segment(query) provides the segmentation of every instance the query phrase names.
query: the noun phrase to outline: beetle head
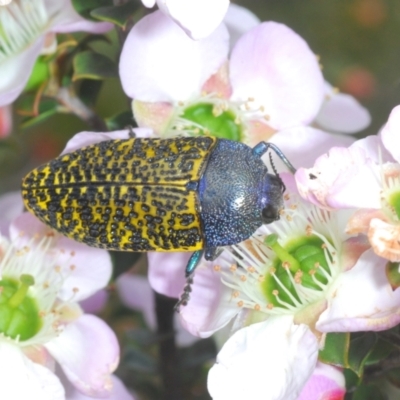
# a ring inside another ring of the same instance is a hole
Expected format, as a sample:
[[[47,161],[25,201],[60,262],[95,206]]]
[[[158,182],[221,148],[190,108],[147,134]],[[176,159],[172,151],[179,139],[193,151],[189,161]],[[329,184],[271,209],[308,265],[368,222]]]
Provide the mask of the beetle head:
[[[262,199],[262,213],[261,217],[263,224],[269,224],[280,219],[280,213],[283,207],[283,194],[285,190],[285,186],[278,174],[274,175],[270,174],[267,174],[263,186],[263,191],[264,195]]]

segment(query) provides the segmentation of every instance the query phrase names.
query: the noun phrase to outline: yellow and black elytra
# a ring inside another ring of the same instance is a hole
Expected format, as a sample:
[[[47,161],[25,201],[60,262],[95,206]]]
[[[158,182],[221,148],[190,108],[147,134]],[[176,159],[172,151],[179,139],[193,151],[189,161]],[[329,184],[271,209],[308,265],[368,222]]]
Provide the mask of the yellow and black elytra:
[[[219,247],[238,243],[248,238],[261,225],[279,219],[279,212],[282,206],[283,182],[276,173],[270,174],[260,157],[269,149],[274,150],[290,169],[295,170],[275,145],[262,142],[252,149],[245,144],[212,137],[189,137],[191,138],[106,140],[61,156],[30,172],[23,180],[22,193],[26,207],[42,221],[66,236],[92,246],[112,250],[139,251],[196,251],[186,269],[187,275],[192,272],[204,251],[206,260],[214,260],[219,253]]]

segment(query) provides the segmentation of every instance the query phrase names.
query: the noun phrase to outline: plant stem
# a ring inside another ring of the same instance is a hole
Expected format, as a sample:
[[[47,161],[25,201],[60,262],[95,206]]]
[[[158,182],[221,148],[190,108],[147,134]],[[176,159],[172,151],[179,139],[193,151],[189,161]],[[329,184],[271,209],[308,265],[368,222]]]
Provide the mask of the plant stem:
[[[81,101],[78,97],[71,94],[70,90],[64,87],[60,87],[55,97],[68,111],[74,114],[87,123],[94,131],[107,132],[108,129],[104,121],[95,113]]]
[[[159,362],[163,385],[164,389],[163,400],[183,400],[182,389],[180,379],[180,368],[178,354],[178,350],[176,346],[173,318],[175,313],[174,308],[177,300],[169,298],[155,292],[155,297],[157,324],[157,332],[160,339],[159,346]]]

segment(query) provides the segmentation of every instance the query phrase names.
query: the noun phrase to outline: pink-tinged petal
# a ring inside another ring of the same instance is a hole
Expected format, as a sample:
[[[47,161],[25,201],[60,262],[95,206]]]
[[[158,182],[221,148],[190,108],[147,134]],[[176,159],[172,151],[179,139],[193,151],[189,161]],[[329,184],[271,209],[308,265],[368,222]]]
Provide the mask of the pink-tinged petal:
[[[23,212],[23,203],[21,194],[18,190],[18,192],[10,192],[0,196],[0,234],[5,236],[9,236],[9,229],[11,221]]]
[[[388,261],[379,257],[370,249],[363,254],[354,267],[340,276],[338,283],[329,300],[328,308],[321,315],[316,325],[317,329],[322,332],[344,332],[367,331],[377,331],[389,329],[400,322],[400,312],[399,308],[400,296],[400,289],[393,291],[386,276],[385,265]]]
[[[10,104],[16,99],[23,90],[29,78],[36,60],[40,53],[44,43],[44,36],[40,37],[26,49],[13,57],[6,58],[1,64],[0,85],[0,107]]]
[[[215,31],[222,21],[227,11],[229,4],[229,0],[157,0],[158,8],[174,20],[186,33],[192,39],[197,40],[205,38]]]
[[[131,30],[124,44],[120,60],[120,76],[123,88],[129,97],[146,102],[163,102],[183,101],[200,94],[200,88],[209,77],[214,74],[227,58],[229,37],[226,27],[222,24],[209,36],[203,40],[193,41],[169,18],[160,11],[156,11],[140,20]]]
[[[311,375],[317,363],[318,347],[316,338],[306,325],[294,325],[291,317],[273,317],[264,322],[251,325],[236,332],[225,344],[217,356],[216,364],[211,368],[208,377],[208,388],[213,400],[241,400],[245,399],[260,400],[296,400],[303,387]]]
[[[127,389],[119,378],[114,375],[111,376],[112,382],[112,390],[110,394],[105,398],[108,400],[135,400],[134,396],[130,393],[129,393]],[[84,395],[80,392],[65,379],[63,382],[66,391],[66,395],[65,400],[93,400],[93,397]]]
[[[11,132],[13,127],[12,109],[13,108],[9,105],[1,107],[0,108],[0,140],[9,136]]]
[[[363,149],[351,146],[350,148],[333,148],[327,153],[317,159],[313,167],[307,169],[301,168],[296,172],[295,176],[299,192],[305,199],[319,206],[327,208],[356,208],[360,207],[367,208],[380,208],[380,199],[379,194],[380,188],[379,175],[379,171],[377,167],[366,155]]]
[[[362,235],[358,235],[357,237],[353,237],[348,239],[343,243],[342,252],[342,258],[341,263],[344,272],[352,268],[357,262],[360,257],[364,252],[370,248],[370,244],[366,236]]]
[[[129,273],[125,273],[118,277],[116,284],[117,290],[122,303],[126,306],[134,310],[137,310],[142,312],[147,325],[150,329],[155,330],[157,325],[156,320],[154,295],[147,278]]]
[[[321,156],[335,146],[349,146],[354,142],[353,138],[347,136],[331,134],[311,127],[298,127],[279,131],[268,140],[278,146],[293,165],[298,168],[301,167],[306,168],[312,166],[317,158]],[[278,157],[274,157],[274,163],[279,166],[278,170],[283,171],[287,171],[287,169]]]
[[[166,296],[178,298],[182,290],[186,283],[185,270],[187,263],[192,254],[191,252],[176,252],[172,253],[154,252],[148,252],[148,264],[149,266],[148,277],[150,285],[155,291]]]
[[[400,226],[393,224],[387,222],[381,219],[375,218],[371,220],[369,229],[368,234],[368,238],[373,249],[376,254],[384,258],[393,262],[400,262],[400,244],[399,240],[400,234]]]
[[[366,157],[377,164],[381,164],[383,160],[383,162],[396,162],[391,155],[387,149],[383,146],[382,141],[380,137],[376,135],[371,135],[367,137],[359,140],[352,144],[351,148],[356,149],[362,149],[364,152]]]
[[[388,121],[383,128],[381,132],[381,138],[385,148],[389,151],[397,162],[400,162],[400,143],[399,139],[400,121],[400,106],[396,106],[392,111],[389,117]]]
[[[221,66],[215,74],[211,75],[207,81],[204,84],[202,88],[202,93],[212,94],[216,95],[220,98],[224,98],[228,99],[231,95],[231,89],[229,79],[228,63],[226,62]]]
[[[63,387],[56,375],[47,368],[31,361],[25,356],[19,347],[5,341],[0,342],[0,366],[1,382],[2,398],[7,399],[52,400],[65,400],[65,395]]]
[[[243,35],[238,41],[232,52],[230,66],[230,74],[233,91],[232,100],[246,101],[250,98],[254,98],[254,107],[263,107],[262,114],[266,114],[270,117],[268,122],[274,129],[283,129],[310,123],[316,116],[322,104],[324,93],[324,82],[316,56],[301,37],[285,25],[273,22],[264,22]]]
[[[364,233],[366,236],[370,227],[371,219],[378,218],[386,221],[386,217],[382,210],[370,209],[362,209],[356,211],[349,219],[346,225],[346,233],[353,235],[354,234]]]
[[[197,267],[194,277],[194,282],[187,306],[181,306],[180,310],[180,315],[182,324],[185,329],[195,336],[206,338],[210,336],[215,332],[227,325],[241,310],[232,296],[232,290],[221,282],[221,276],[213,269],[213,265],[217,265],[218,259],[212,263],[204,261]],[[226,257],[224,255],[219,257]]]
[[[108,291],[104,289],[98,291],[91,296],[87,298],[80,302],[80,305],[86,313],[95,314],[99,313],[105,306],[107,302],[109,295],[108,296]]]
[[[371,117],[367,109],[360,104],[355,98],[350,95],[342,93],[337,93],[327,82],[325,86],[326,90],[325,99],[319,112],[314,121],[320,127],[329,131],[344,133],[355,133],[368,127],[371,121]]]
[[[230,48],[232,49],[238,40],[243,34],[247,32],[261,23],[260,19],[256,15],[246,8],[235,4],[231,3],[228,8],[223,21],[227,27],[230,37]]]
[[[172,104],[163,102],[157,102],[155,103],[139,101],[140,100],[134,100],[132,104],[133,112],[136,121],[139,126],[147,127],[152,129],[158,136],[162,136],[169,126],[171,121],[175,114],[175,110]]]
[[[337,368],[330,365],[318,362],[313,374],[308,381],[297,400],[343,400],[346,393],[344,374]]]
[[[109,396],[112,390],[112,384],[111,375],[118,365],[119,357],[119,347],[117,339],[113,331],[100,319],[91,315],[83,315],[73,323],[67,325],[62,333],[57,337],[44,345],[51,354],[58,362],[71,383],[80,391],[88,396],[97,397],[105,397]]]
[[[55,2],[51,0],[45,0],[47,13],[52,16],[50,31],[58,33],[65,33],[78,31],[82,31],[94,33],[103,33],[113,29],[113,24],[106,22],[94,22],[84,19],[77,13],[73,7],[71,0],[59,0]]]
[[[67,142],[66,146],[61,155],[65,154],[70,153],[86,146],[108,140],[126,139],[130,139],[130,132],[127,128],[123,130],[108,132],[92,132],[84,131],[76,134]],[[145,137],[150,136],[152,131],[146,128],[135,128],[131,130],[138,137]]]

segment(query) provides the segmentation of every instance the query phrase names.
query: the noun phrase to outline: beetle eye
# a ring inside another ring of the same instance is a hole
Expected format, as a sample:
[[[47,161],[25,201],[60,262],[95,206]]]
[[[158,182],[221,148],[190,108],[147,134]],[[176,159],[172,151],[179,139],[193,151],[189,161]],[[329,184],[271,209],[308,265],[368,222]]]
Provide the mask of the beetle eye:
[[[265,225],[273,222],[277,220],[279,220],[280,217],[279,212],[273,205],[269,204],[262,210],[262,219]]]

